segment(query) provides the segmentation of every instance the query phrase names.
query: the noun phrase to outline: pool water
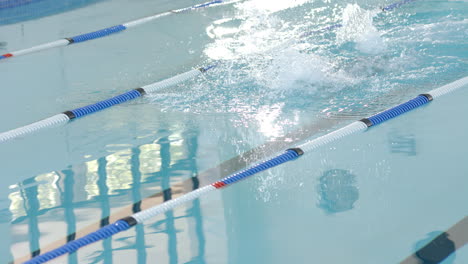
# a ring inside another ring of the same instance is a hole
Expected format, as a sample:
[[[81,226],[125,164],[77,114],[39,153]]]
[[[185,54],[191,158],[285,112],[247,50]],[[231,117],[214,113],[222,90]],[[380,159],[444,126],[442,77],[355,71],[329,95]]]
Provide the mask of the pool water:
[[[217,67],[196,79],[129,103],[123,104],[69,123],[1,144],[0,149],[0,232],[5,236],[0,242],[0,263],[21,262],[86,234],[118,219],[206,185],[308,138],[313,138],[465,76],[468,68],[468,3],[464,1],[414,1],[389,12],[380,12],[379,8],[392,3],[379,1],[282,1],[246,0],[165,17],[118,34],[89,42],[41,52],[1,61],[0,131],[5,131],[157,81],[194,68],[216,63]],[[416,263],[413,254],[444,232],[448,232],[466,217],[466,190],[468,169],[464,157],[468,142],[465,138],[468,128],[465,119],[467,91],[466,87],[404,116],[366,132],[323,147],[294,161],[170,211],[119,235],[57,259],[57,263]],[[82,1],[64,11],[62,6],[49,13],[32,4],[9,8],[21,14],[0,21],[0,49],[3,53],[102,28],[152,14],[193,5],[200,1]],[[468,251],[463,245],[441,263],[467,263]],[[344,25],[339,29],[317,31],[337,22]],[[460,233],[456,241],[468,241],[468,237]]]

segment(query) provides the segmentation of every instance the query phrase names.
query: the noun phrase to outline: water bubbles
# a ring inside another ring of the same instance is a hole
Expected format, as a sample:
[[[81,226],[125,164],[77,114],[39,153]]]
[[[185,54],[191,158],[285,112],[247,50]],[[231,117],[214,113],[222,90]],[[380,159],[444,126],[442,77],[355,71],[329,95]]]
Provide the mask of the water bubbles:
[[[270,202],[273,198],[278,197],[278,189],[283,185],[285,181],[283,175],[274,174],[270,172],[267,172],[257,178],[258,185],[257,189],[256,198],[257,200],[261,200],[266,203],[266,202]]]
[[[320,179],[319,185],[317,187],[319,195],[319,207],[329,214],[347,211],[353,209],[355,203],[359,198],[359,191],[356,185],[356,176],[352,174],[349,171],[341,169],[333,169],[325,172]]]

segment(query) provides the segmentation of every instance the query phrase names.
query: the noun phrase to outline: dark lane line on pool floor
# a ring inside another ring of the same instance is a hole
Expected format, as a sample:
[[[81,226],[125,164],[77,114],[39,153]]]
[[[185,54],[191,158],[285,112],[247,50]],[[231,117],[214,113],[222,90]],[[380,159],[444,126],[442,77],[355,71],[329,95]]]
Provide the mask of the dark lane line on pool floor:
[[[468,216],[465,217],[447,230],[448,231],[443,232],[421,248],[401,262],[400,264],[433,264],[440,263],[446,259],[468,243]]]

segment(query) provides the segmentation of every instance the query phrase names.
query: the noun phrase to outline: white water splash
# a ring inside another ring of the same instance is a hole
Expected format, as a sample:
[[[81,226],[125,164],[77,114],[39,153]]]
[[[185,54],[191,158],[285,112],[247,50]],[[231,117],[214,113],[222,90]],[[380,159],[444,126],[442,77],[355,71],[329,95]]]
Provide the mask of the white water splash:
[[[356,43],[356,48],[363,53],[372,54],[376,54],[384,52],[386,49],[386,45],[377,29],[373,25],[373,17],[379,12],[375,11],[363,10],[358,4],[348,4],[343,12],[342,19],[343,19],[342,24],[344,26],[337,30],[337,42],[342,44],[346,42],[352,42]]]
[[[263,70],[262,74],[257,74],[257,79],[264,85],[270,88],[274,91],[281,91],[286,92],[289,90],[301,90],[310,93],[315,93],[322,86],[326,86],[329,92],[340,88],[342,83],[354,83],[355,80],[342,70],[338,69],[336,63],[326,57],[302,52],[293,48],[290,48],[280,52],[273,58],[268,66]]]

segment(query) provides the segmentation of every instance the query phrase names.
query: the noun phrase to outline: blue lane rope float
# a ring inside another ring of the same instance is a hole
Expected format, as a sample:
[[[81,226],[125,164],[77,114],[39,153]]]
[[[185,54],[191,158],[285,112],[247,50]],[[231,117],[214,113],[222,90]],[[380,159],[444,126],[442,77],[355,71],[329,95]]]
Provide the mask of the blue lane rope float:
[[[144,94],[144,90],[139,90],[135,89],[109,99],[101,101],[91,105],[86,106],[69,111],[64,112],[71,118],[78,118],[95,112],[100,111],[106,108],[132,100],[141,96]]]
[[[93,32],[83,34],[75,36],[70,38],[66,38],[66,40],[68,40],[70,44],[73,43],[77,43],[103,37],[125,30],[127,28],[123,25],[119,25],[107,28]]]
[[[46,262],[65,254],[74,252],[87,245],[109,237],[115,234],[126,230],[133,226],[143,223],[157,215],[162,214],[180,205],[196,199],[209,192],[226,187],[261,172],[296,159],[317,148],[345,137],[359,132],[363,132],[371,127],[391,119],[422,106],[441,96],[454,91],[463,87],[468,86],[468,76],[465,77],[424,94],[422,94],[411,100],[367,118],[356,121],[342,128],[329,133],[325,135],[308,141],[296,147],[288,149],[284,152],[265,161],[246,169],[231,175],[211,184],[190,192],[175,199],[167,201],[161,204],[139,212],[119,220],[79,239],[70,242],[58,248],[35,257],[23,263],[27,264],[38,264]]]
[[[417,97],[407,102],[390,109],[387,110],[383,112],[370,117],[367,119],[373,124],[371,125],[376,125],[381,123],[387,120],[395,117],[416,108],[425,104],[431,101],[432,100],[432,96],[431,96],[427,94],[423,95],[420,95]]]
[[[0,143],[6,142],[11,140],[34,132],[45,128],[68,122],[74,119],[79,118],[110,107],[119,104],[129,101],[142,96],[146,94],[150,94],[162,89],[172,86],[193,78],[215,67],[217,65],[210,65],[210,66],[194,69],[189,71],[158,82],[137,88],[117,96],[90,105],[67,111],[39,121],[25,126],[1,133],[0,134]]]
[[[129,28],[144,24],[159,18],[173,14],[177,14],[182,13],[193,10],[205,8],[215,5],[225,3],[221,0],[212,1],[196,5],[180,9],[177,9],[149,16],[118,25],[110,27],[96,31],[62,39],[54,41],[24,49],[15,51],[0,55],[0,60],[27,54],[53,48],[65,46],[75,43],[85,42],[86,41],[104,37],[113,34],[123,31]]]

